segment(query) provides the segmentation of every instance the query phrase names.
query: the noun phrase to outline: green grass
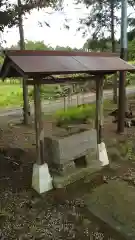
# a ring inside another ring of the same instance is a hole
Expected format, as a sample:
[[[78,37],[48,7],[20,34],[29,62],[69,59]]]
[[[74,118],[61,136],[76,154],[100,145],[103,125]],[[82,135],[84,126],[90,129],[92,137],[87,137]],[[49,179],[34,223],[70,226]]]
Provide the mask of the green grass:
[[[23,102],[23,95],[22,88],[21,84],[17,84],[3,83],[1,81],[0,86],[0,107],[2,108],[16,106],[22,106]],[[41,95],[43,99],[49,99],[49,98],[51,95],[53,99],[53,97],[55,93],[54,88],[57,88],[54,86],[46,86],[44,90],[45,91],[41,91]],[[29,87],[29,100],[32,101],[33,99],[33,88],[31,87]]]
[[[10,81],[16,81],[13,83],[8,80],[4,81],[6,82],[1,82],[0,80],[0,107],[2,108],[16,106],[22,106],[23,102],[22,90],[21,83],[17,82],[17,79],[13,79]],[[43,100],[47,100],[50,99],[54,100],[62,96],[63,88],[58,85],[45,85],[45,86],[41,88],[41,96]],[[127,80],[130,80],[130,85],[134,85],[135,83],[135,78],[134,74],[127,73]],[[29,87],[29,100],[32,101],[33,99],[33,88],[31,87]],[[85,110],[80,109],[78,110],[72,109],[69,111],[79,111],[80,114],[82,114],[82,111],[86,111],[86,116],[87,114],[87,107]],[[112,86],[110,84],[110,86],[112,90]],[[67,116],[66,118],[68,118]],[[77,113],[76,114],[77,116]]]
[[[17,84],[0,84],[0,107],[18,106],[21,106],[23,101],[22,94],[22,89],[21,85]]]
[[[54,85],[46,85],[41,87],[41,98],[45,100],[47,100],[51,98],[51,99],[55,99],[61,96],[62,89],[61,87],[59,88],[60,87],[56,84]],[[31,89],[30,92],[30,94],[29,94],[31,98],[32,99],[33,99],[34,93],[33,89]]]

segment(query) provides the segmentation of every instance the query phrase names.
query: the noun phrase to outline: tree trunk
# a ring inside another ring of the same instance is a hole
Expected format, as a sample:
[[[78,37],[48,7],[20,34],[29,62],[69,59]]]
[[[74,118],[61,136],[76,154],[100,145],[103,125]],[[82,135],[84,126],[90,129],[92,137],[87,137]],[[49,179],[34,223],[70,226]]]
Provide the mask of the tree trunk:
[[[111,0],[111,6],[110,4],[111,12],[111,35],[112,49],[112,53],[115,53],[116,50],[115,39],[114,23],[114,2],[115,1]],[[115,74],[113,78],[113,101],[116,105],[117,103],[117,74]]]
[[[26,84],[26,78],[24,78],[23,81],[23,120],[24,124],[27,124],[25,125],[29,124],[30,113],[30,109],[28,97],[28,86]],[[21,0],[18,0],[18,5],[19,9],[18,13],[19,25],[20,43],[20,49],[23,50],[25,49],[25,43],[24,34],[23,23],[21,9]]]
[[[118,121],[118,125],[117,127],[118,133],[122,133],[124,132],[125,114],[125,110],[128,111],[128,100],[126,96],[125,82],[126,80],[126,72],[120,72],[119,89],[119,104]],[[121,52],[120,56],[123,60],[127,61],[127,0],[123,0],[121,6]]]

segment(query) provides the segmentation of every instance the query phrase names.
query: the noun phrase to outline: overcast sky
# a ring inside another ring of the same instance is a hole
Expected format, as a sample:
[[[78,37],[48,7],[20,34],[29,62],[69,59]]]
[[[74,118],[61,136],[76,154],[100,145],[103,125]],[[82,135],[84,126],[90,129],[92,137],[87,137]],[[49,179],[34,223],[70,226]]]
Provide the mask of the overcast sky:
[[[46,45],[50,45],[54,47],[58,45],[63,46],[67,46],[81,48],[88,37],[84,38],[82,37],[82,33],[80,32],[77,33],[76,30],[79,25],[78,23],[80,17],[83,17],[87,15],[88,11],[85,7],[84,5],[76,6],[73,4],[73,0],[65,0],[64,7],[64,11],[60,12],[55,12],[51,9],[42,10],[38,11],[37,10],[33,10],[30,15],[27,14],[24,19],[24,25],[25,39],[30,40],[37,41],[41,41],[43,40]],[[3,45],[6,46],[10,47],[11,45],[15,45],[19,40],[19,35],[18,30],[17,28],[13,28],[11,29],[5,29],[4,33],[2,36],[2,40],[6,40],[6,44]],[[65,17],[69,19],[70,27],[69,31],[63,28],[64,21]],[[49,28],[44,24],[44,20],[45,21],[49,23],[51,27]],[[39,27],[39,22],[43,22],[43,27]],[[119,30],[118,28],[117,37],[119,37]],[[15,2],[15,0],[10,0],[11,2]],[[129,8],[128,13],[131,11]],[[118,15],[120,14],[119,12]]]

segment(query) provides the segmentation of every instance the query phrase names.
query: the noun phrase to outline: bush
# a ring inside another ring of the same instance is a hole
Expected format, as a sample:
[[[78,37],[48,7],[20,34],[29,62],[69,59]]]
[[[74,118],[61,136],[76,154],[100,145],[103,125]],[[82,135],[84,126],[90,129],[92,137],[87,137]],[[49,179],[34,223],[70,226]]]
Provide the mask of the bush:
[[[90,104],[92,105],[86,105],[78,107],[71,107],[66,111],[62,110],[58,111],[55,115],[57,125],[59,126],[76,123],[85,123],[89,118],[93,119],[95,115],[95,104]]]
[[[92,104],[86,104],[76,107],[69,107],[66,111],[62,110],[58,110],[55,114],[54,117],[56,120],[57,127],[58,126],[62,126],[70,124],[80,124],[85,123],[90,119],[94,120],[93,119],[95,118],[95,110],[96,108],[95,103],[90,103]],[[108,115],[108,111],[116,108],[115,104],[111,103],[113,102],[109,100],[105,100],[104,103],[104,116]]]
[[[46,86],[42,86],[40,89],[41,93],[41,98],[45,100],[48,99],[55,99],[60,98],[62,94],[62,89],[58,86],[60,85],[44,85]],[[32,88],[29,92],[29,97],[32,99],[34,99],[34,91]]]
[[[126,76],[126,79],[129,85],[134,85],[135,83],[135,75],[133,73],[129,73],[129,71]]]

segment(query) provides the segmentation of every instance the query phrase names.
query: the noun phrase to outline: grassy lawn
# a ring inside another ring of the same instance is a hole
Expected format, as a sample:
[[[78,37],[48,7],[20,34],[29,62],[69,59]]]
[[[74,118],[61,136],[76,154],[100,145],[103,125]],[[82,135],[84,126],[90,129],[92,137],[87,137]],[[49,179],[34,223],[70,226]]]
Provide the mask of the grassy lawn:
[[[22,86],[21,84],[17,84],[1,83],[0,86],[0,108],[10,107],[15,106],[22,106],[23,100],[22,90]],[[57,97],[56,96],[56,90],[55,92],[56,86],[52,85],[51,86],[47,86],[42,90],[41,91],[41,95],[44,100],[49,99],[50,95],[53,98]],[[32,101],[33,97],[33,91],[32,87],[29,87],[29,100]]]
[[[0,84],[0,107],[18,106],[20,106],[22,105],[22,89],[21,85],[17,84]]]
[[[22,90],[22,86],[21,83],[10,83],[6,81],[3,83],[4,82],[0,82],[0,108],[3,108],[15,106],[22,106],[23,100]],[[56,85],[46,85],[42,87],[41,88],[41,96],[43,100],[54,100],[59,98],[63,96],[63,87],[60,86],[60,85],[54,84]],[[130,85],[134,85],[135,84],[134,75],[132,74],[127,74],[127,80],[130,80]],[[33,87],[29,87],[29,101],[32,101],[33,99]],[[70,111],[72,111],[71,109]]]

